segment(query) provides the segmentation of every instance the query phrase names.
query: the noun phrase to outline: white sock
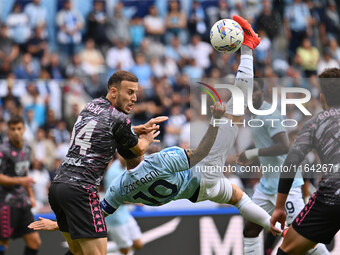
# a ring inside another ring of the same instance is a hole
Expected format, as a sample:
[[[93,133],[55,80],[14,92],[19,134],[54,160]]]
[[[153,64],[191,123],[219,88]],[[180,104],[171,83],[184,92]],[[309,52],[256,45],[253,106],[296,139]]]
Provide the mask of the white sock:
[[[252,238],[244,237],[243,241],[244,243],[244,254],[247,255],[263,255],[262,240],[262,239],[259,235],[258,237]]]
[[[240,212],[241,215],[246,219],[252,222],[261,226],[268,231],[270,231],[270,220],[271,216],[263,209],[259,206],[254,203],[248,196],[247,194],[243,193],[243,195],[241,199],[235,205]],[[280,225],[277,221],[276,226],[277,228],[281,230]]]
[[[324,244],[320,243],[319,243],[314,247],[316,248],[310,249],[307,253],[307,254],[316,255],[330,255],[329,251],[328,250]]]
[[[253,68],[253,60],[252,51],[249,47],[242,45],[241,48],[241,54],[240,63],[236,77],[234,86],[235,86],[242,90],[244,97],[244,107],[246,108],[247,106],[248,90],[253,91],[253,79],[254,75]],[[226,109],[226,113],[231,114],[233,113],[233,99],[231,99],[227,102]]]

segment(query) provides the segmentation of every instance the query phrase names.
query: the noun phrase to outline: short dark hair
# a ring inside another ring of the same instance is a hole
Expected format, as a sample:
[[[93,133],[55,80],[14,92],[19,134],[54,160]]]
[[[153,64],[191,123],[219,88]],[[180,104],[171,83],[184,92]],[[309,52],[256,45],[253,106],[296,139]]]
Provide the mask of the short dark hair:
[[[7,123],[8,126],[12,125],[16,125],[16,124],[20,123],[24,124],[24,120],[22,116],[16,115],[17,116],[12,116],[8,122]]]
[[[120,70],[111,75],[111,76],[108,81],[108,83],[107,85],[109,90],[112,86],[119,88],[120,85],[122,81],[138,82],[138,78],[133,74],[129,72],[121,70]]]
[[[319,76],[320,81],[321,91],[324,94],[326,102],[329,107],[336,106],[340,106],[340,99],[339,101],[340,95],[340,69],[338,68],[329,68],[322,72]]]

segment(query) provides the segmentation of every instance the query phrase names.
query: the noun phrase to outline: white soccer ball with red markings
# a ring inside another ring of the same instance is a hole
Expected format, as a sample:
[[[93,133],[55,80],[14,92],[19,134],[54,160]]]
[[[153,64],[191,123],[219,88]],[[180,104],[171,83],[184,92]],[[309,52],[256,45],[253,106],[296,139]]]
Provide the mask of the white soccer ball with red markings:
[[[216,22],[212,27],[210,31],[210,41],[214,49],[222,53],[232,53],[237,51],[241,46],[243,42],[244,38],[244,34],[242,29],[240,25],[235,21],[231,19],[223,19]]]

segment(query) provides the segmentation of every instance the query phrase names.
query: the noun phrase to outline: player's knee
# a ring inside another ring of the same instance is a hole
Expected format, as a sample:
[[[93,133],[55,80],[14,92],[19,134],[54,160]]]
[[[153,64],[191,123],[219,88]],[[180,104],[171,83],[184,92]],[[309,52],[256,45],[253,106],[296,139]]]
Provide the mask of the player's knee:
[[[247,238],[253,238],[258,237],[259,233],[257,230],[249,227],[245,226],[243,230],[243,236]]]
[[[120,253],[126,255],[124,254],[128,254],[128,253],[130,249],[131,248],[121,248],[120,251]]]
[[[143,248],[144,245],[141,239],[137,239],[139,240],[135,240],[133,243],[133,247],[135,250],[139,250]]]
[[[33,236],[32,237],[32,238],[27,239],[27,246],[32,249],[38,250],[40,248],[41,244],[42,243],[39,235],[38,234]]]

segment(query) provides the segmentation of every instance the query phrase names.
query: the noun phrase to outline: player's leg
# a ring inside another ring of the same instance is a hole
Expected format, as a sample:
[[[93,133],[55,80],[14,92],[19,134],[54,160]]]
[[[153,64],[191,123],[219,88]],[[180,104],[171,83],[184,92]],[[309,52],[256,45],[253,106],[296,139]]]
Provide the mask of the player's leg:
[[[227,203],[234,205],[239,210],[241,215],[246,219],[265,228],[268,231],[270,231],[270,215],[263,209],[259,206],[254,203],[248,196],[247,194],[243,192],[240,188],[235,185],[232,185],[233,193],[231,198],[229,202]],[[279,225],[278,223],[276,227],[276,228],[280,230]]]
[[[16,220],[13,216],[12,208],[8,205],[7,204],[3,204],[1,205],[0,206],[0,254],[1,255],[5,254],[5,252],[8,248],[9,242],[12,235],[16,226],[12,224],[15,224]]]
[[[78,242],[83,252],[83,255],[106,255],[107,253],[107,238],[105,237],[101,238],[85,238],[77,239]]]
[[[38,254],[38,251],[41,245],[41,241],[39,233],[31,229],[27,228],[28,224],[34,221],[34,218],[30,207],[20,209],[15,213],[19,214],[15,216],[19,222],[17,225],[17,233],[16,235],[21,237],[24,239],[26,246],[24,251],[24,255],[33,255]]]
[[[41,246],[41,240],[38,232],[31,232],[33,233],[29,233],[22,236],[26,244],[24,255],[34,255],[38,254],[39,247]]]
[[[252,93],[253,87],[253,79],[254,75],[253,66],[253,51],[257,46],[261,40],[255,33],[248,22],[241,17],[234,14],[233,19],[240,24],[244,32],[244,39],[243,43],[241,47],[241,52],[240,65],[239,65],[235,81],[235,86],[242,90],[244,97],[245,101],[244,102],[244,106],[247,107],[247,103],[248,93]],[[233,100],[229,100],[227,104],[227,108],[226,113],[233,115]]]
[[[133,250],[138,250],[142,249],[144,245],[142,239],[141,241],[142,234],[140,228],[137,223],[135,219],[131,216],[131,217],[128,224],[128,229],[130,238],[132,241],[132,246]]]
[[[244,254],[258,255],[262,255],[263,251],[262,247],[263,241],[259,235],[262,231],[263,227],[254,223],[250,221],[246,220],[244,224],[243,234],[244,248]],[[270,196],[265,194],[258,189],[256,189],[254,194],[251,200],[256,204],[262,208],[263,208],[270,216],[275,208],[275,196]]]
[[[129,233],[128,225],[128,221],[127,223],[120,225],[116,226],[112,226],[108,225],[108,234],[111,240],[116,243],[120,253],[124,254],[128,254],[133,243]]]
[[[328,205],[323,202],[322,199],[318,200],[318,194],[314,193],[301,212],[299,212],[289,229],[280,248],[281,249],[277,254],[304,254],[318,243],[322,243],[329,244],[334,237],[334,235],[340,230],[340,221],[338,215],[340,209],[340,205]]]
[[[302,192],[300,187],[296,187],[291,189],[288,195],[287,200],[285,204],[285,208],[287,213],[287,219],[286,217],[287,225],[291,225],[293,221],[304,208],[306,206],[302,197]],[[317,245],[307,252],[307,254],[320,255],[328,255],[330,254],[327,248],[324,244],[320,243],[317,244]]]
[[[107,239],[106,224],[100,208],[99,197],[95,186],[91,185],[87,186],[76,186],[59,183],[60,184],[52,184],[50,188],[49,199],[51,207],[56,214],[57,221],[61,232],[66,232],[65,238],[72,247],[71,252],[76,254],[79,250],[77,249],[80,247],[83,254],[106,254],[107,246]]]
[[[212,187],[212,182],[204,183],[200,189],[200,193],[198,197],[197,202],[205,200],[209,200],[221,204],[231,204],[235,206],[239,210],[241,215],[246,219],[261,226],[269,231],[271,230],[270,225],[270,215],[263,209],[259,206],[254,203],[240,188],[233,184],[226,178],[220,178],[216,181]],[[276,229],[280,230],[279,224],[277,222]]]
[[[61,232],[64,238],[68,244],[71,254],[78,255],[83,255],[83,253],[80,245],[79,244],[77,239],[73,240],[71,238],[70,234],[67,232]]]
[[[280,254],[299,255],[304,254],[309,250],[316,245],[316,243],[304,237],[294,230],[295,229],[291,226],[287,232],[285,236],[284,240],[281,246],[280,247],[280,251],[276,254]]]

